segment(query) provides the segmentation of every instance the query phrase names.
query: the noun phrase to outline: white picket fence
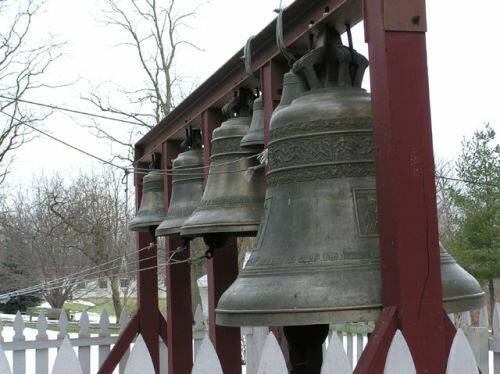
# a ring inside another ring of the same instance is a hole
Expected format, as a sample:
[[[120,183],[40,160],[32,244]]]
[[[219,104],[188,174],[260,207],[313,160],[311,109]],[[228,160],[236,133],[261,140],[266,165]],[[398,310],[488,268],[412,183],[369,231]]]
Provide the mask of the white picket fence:
[[[5,341],[2,332],[3,328],[0,321],[0,373],[25,374],[53,374],[72,373],[91,374],[91,363],[99,367],[109,353],[112,346],[117,341],[117,336],[111,336],[109,330],[109,319],[104,311],[100,318],[98,336],[91,336],[89,329],[90,325],[87,314],[83,313],[80,319],[78,337],[68,338],[69,323],[65,313],[60,314],[59,331],[56,339],[49,339],[47,332],[47,321],[42,312],[37,321],[37,334],[35,340],[27,340],[25,336],[25,326],[21,313],[16,315],[13,325],[14,334],[11,341]],[[488,317],[485,309],[481,310],[478,326],[472,326],[469,312],[449,316],[459,329],[455,337],[448,361],[447,374],[459,374],[477,373],[477,367],[481,369],[482,374],[500,374],[500,308],[497,304],[494,315],[492,333],[488,330]],[[367,341],[367,334],[371,332],[373,324],[351,324],[347,325],[333,325],[324,348],[324,359],[321,374],[336,374],[351,373],[357,362]],[[247,374],[280,374],[288,373],[284,359],[277,341],[267,328],[246,328],[242,328],[243,358]],[[222,372],[220,363],[206,331],[206,322],[200,307],[197,308],[193,333],[194,362],[192,374],[217,374]],[[143,338],[138,336],[130,352],[121,361],[117,370],[121,374],[145,374],[154,373],[153,365]],[[411,355],[403,335],[398,331],[393,338],[385,366],[385,373],[416,373]],[[166,348],[163,344],[160,367],[161,373],[167,373],[166,362]],[[57,354],[53,363],[49,369],[49,351],[57,350]],[[122,329],[128,322],[128,314],[124,312],[120,322]],[[30,363],[31,371],[27,371],[27,355],[36,361]],[[490,367],[488,361],[491,353],[494,357]],[[6,356],[11,354],[12,367]]]

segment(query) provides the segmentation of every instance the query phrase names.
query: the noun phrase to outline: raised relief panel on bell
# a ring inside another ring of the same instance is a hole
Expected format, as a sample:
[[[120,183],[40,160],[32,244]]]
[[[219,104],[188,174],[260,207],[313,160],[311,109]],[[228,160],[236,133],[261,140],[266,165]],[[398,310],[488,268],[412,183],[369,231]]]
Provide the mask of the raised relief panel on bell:
[[[353,188],[354,206],[355,206],[356,216],[359,234],[361,236],[378,236],[378,216],[376,194],[376,189],[369,189]]]

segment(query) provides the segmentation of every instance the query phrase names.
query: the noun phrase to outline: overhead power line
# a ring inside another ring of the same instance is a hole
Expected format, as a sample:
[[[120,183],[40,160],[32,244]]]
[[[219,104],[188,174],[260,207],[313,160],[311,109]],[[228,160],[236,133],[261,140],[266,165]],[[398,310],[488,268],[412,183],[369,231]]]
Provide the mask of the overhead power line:
[[[449,177],[438,175],[436,175],[437,178],[449,180],[453,181],[466,183],[471,184],[479,185],[483,185],[487,186],[500,188],[500,185],[492,183],[487,182],[483,182],[467,180],[457,178]]]
[[[82,115],[114,121],[130,124],[137,125],[144,125],[141,123],[112,117],[94,113],[87,112],[80,110],[67,108],[55,105],[38,102],[19,98],[9,97],[4,95],[0,95],[0,98],[21,102],[29,104],[53,109]]]
[[[19,123],[30,128],[35,131],[49,138],[77,151],[97,160],[105,164],[118,168],[127,172],[127,168],[121,166],[113,163],[102,158],[92,154],[82,149],[72,145],[46,132],[37,128],[34,126],[16,118],[10,114],[5,112],[6,111],[1,111],[4,115],[8,116]]]
[[[156,171],[161,174],[166,175],[173,175],[173,168],[163,169],[137,168],[131,167],[124,167],[111,162],[68,143],[44,131],[37,128],[32,125],[18,119],[2,110],[1,112],[5,115],[41,134],[50,138],[89,157],[93,158],[103,163],[117,168],[124,171],[125,173],[134,172],[141,174],[146,174],[151,171]],[[500,185],[491,183],[474,181],[436,175],[436,178],[444,179],[453,181],[479,185],[484,185],[492,187],[500,187]],[[199,174],[189,174],[185,171],[193,170],[197,170],[211,168],[210,164],[205,166],[185,168],[178,171],[180,175],[186,175],[184,176],[192,175],[194,176]],[[245,160],[257,157],[258,158],[263,154],[261,153],[219,164],[217,166],[235,163]],[[238,173],[248,170],[246,169],[238,169],[240,170],[234,170],[217,172],[213,172],[210,174],[225,174]],[[4,97],[1,94],[0,97]]]

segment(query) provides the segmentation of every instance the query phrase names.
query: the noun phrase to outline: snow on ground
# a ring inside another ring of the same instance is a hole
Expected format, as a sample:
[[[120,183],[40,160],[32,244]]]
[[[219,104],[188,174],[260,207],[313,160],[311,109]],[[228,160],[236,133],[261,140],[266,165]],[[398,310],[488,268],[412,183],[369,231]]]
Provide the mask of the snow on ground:
[[[73,303],[81,304],[82,305],[88,306],[92,307],[97,305],[89,301],[85,300],[74,300]]]

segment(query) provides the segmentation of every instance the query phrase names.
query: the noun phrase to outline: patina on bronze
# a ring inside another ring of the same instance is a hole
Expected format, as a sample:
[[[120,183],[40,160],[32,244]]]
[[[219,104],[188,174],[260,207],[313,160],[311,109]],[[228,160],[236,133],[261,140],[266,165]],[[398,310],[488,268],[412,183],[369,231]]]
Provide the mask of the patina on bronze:
[[[257,237],[256,247],[237,279],[220,298],[216,311],[218,324],[234,326],[250,326],[326,324],[338,321],[375,321],[382,306],[374,159],[372,136],[370,95],[360,87],[367,60],[351,48],[342,45],[338,32],[328,28],[323,43],[293,64],[294,71],[302,77],[308,89],[290,104],[273,115],[270,126],[269,159],[264,215]],[[445,309],[450,312],[477,308],[483,305],[483,291],[475,279],[458,265],[449,255],[442,253],[441,266]]]
[[[263,210],[263,204],[265,191],[264,172],[263,168],[259,168],[259,162],[255,156],[260,152],[260,148],[241,148],[240,143],[242,138],[248,131],[251,119],[251,109],[254,97],[251,91],[242,88],[229,103],[224,106],[223,113],[230,118],[214,131],[211,146],[210,168],[204,193],[201,202],[181,228],[181,236],[186,237],[192,237],[203,236],[206,243],[214,248],[223,244],[226,236],[254,236],[258,229]]]
[[[201,133],[199,129],[190,129],[183,144],[183,148],[187,148],[173,161],[172,174],[172,190],[170,202],[166,216],[156,230],[156,236],[162,236],[180,233],[181,227],[197,207],[202,197],[204,188],[204,171],[203,152],[201,144]]]
[[[160,154],[154,154],[151,166],[152,170],[143,178],[142,196],[140,206],[135,217],[129,222],[128,229],[131,231],[153,231],[161,222],[164,216],[165,208],[163,194],[163,176],[159,170],[153,170],[160,168]]]
[[[264,109],[261,95],[259,97],[254,100],[253,105],[253,111],[251,123],[247,133],[242,139],[240,143],[241,147],[254,147],[264,147]]]

